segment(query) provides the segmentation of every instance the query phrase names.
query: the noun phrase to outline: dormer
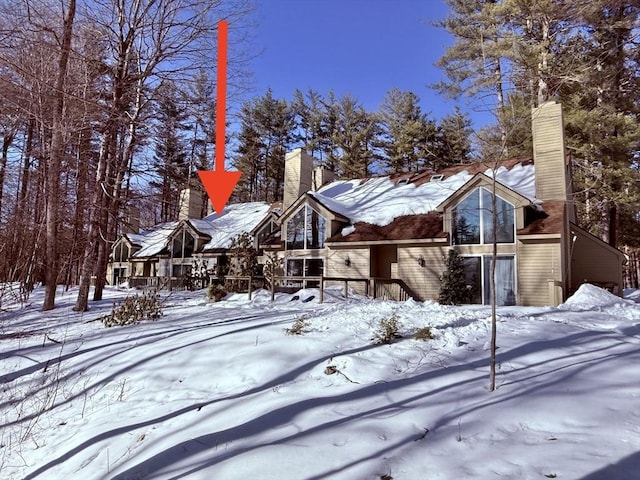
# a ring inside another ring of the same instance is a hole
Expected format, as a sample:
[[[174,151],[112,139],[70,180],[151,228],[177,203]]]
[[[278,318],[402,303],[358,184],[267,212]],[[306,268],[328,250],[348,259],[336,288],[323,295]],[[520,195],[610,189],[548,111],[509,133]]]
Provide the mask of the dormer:
[[[477,245],[493,243],[492,215],[493,205],[493,179],[482,173],[478,173],[464,185],[437,207],[437,211],[443,212],[443,230],[450,235],[452,245]],[[523,228],[525,224],[524,208],[531,205],[531,200],[500,183],[496,182],[495,189],[496,195],[497,243],[515,244],[516,230]]]
[[[316,250],[324,248],[327,239],[349,224],[349,219],[329,209],[310,194],[305,194],[290,206],[283,214],[278,221],[281,227],[281,237],[284,244],[285,250]]]

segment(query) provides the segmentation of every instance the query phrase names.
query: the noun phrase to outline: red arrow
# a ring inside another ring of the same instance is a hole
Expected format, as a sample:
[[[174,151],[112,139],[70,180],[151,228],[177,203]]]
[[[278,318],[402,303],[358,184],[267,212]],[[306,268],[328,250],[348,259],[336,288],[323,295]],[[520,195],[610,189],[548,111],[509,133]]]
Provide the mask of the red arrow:
[[[227,62],[227,38],[228,24],[226,20],[218,22],[218,59],[216,109],[216,137],[215,160],[215,171],[201,171],[197,172],[214,209],[218,215],[221,215],[242,173],[238,171],[228,171],[224,170],[225,153],[226,78]]]

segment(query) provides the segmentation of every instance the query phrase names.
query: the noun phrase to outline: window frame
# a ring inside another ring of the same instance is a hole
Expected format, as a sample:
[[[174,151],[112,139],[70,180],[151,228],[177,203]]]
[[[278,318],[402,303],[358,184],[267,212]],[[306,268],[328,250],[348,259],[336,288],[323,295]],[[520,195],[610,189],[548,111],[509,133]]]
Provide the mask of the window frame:
[[[450,222],[451,240],[452,245],[459,246],[489,245],[493,244],[493,240],[486,241],[492,234],[491,228],[488,232],[486,226],[491,227],[493,220],[492,205],[485,207],[485,193],[488,200],[491,201],[492,191],[485,187],[481,186],[470,191],[458,202],[451,209],[451,218]],[[456,234],[456,227],[457,217],[456,210],[475,193],[478,197],[477,208],[473,209],[477,212],[478,221],[477,225],[478,229],[478,243],[460,243]],[[511,241],[497,241],[496,243],[502,245],[514,245],[516,242],[516,206],[495,192],[496,201],[503,201],[511,215],[511,231],[510,233]],[[498,215],[506,210],[504,209],[498,209]]]
[[[285,250],[289,251],[296,250],[320,250],[325,248],[325,244],[327,237],[327,228],[330,221],[316,209],[309,204],[305,203],[288,218],[285,222],[286,237],[285,238]],[[302,246],[297,248],[298,242],[290,242],[290,230],[289,226],[301,212],[303,217],[302,240]],[[309,243],[312,238],[312,223],[308,220],[313,218],[313,214],[317,214],[319,228],[318,229],[318,246],[309,246]],[[324,223],[322,229],[322,221]]]
[[[480,279],[479,292],[481,303],[470,303],[481,305],[490,305],[490,283],[485,283],[490,281],[489,277],[491,264],[494,255],[485,253],[473,254],[461,254],[463,261],[467,259],[479,259]],[[499,304],[496,306],[517,306],[518,290],[517,269],[516,254],[497,254],[497,260],[504,259],[510,259],[512,262],[511,268],[512,274],[510,282],[512,284],[511,293],[506,295],[507,299],[512,294],[512,303]],[[465,276],[467,272],[465,267]]]

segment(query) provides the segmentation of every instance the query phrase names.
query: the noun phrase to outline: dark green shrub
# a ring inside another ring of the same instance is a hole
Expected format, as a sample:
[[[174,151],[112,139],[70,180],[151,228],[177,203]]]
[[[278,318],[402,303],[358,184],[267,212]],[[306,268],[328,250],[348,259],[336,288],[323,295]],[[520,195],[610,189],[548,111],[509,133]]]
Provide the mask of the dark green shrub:
[[[445,263],[446,268],[444,272],[440,277],[439,304],[457,305],[469,302],[469,291],[467,288],[463,259],[455,250],[449,250],[448,256]]]

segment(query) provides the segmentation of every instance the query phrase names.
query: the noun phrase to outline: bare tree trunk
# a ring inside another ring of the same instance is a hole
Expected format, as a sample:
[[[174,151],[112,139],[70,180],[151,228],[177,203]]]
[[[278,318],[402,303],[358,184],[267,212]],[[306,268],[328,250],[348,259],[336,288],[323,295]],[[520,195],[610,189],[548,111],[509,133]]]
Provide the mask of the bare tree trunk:
[[[46,223],[45,274],[45,280],[46,286],[43,310],[52,310],[55,306],[55,296],[58,278],[58,237],[60,178],[65,149],[63,136],[65,127],[64,122],[65,96],[65,83],[67,75],[76,5],[76,0],[68,0],[67,12],[64,19],[60,54],[56,76],[54,96],[55,100],[55,105],[50,153],[48,160],[45,182]]]
[[[106,176],[109,153],[109,146],[110,140],[108,136],[104,141],[100,152],[94,189],[90,205],[89,222],[89,228],[87,236],[80,274],[79,291],[74,310],[77,311],[87,311],[91,277],[93,273],[97,251],[100,232],[101,222],[100,222],[104,199],[104,185]]]
[[[497,226],[496,183],[497,163],[493,169],[492,192],[492,233],[493,237],[492,246],[492,255],[490,273],[491,321],[491,343],[490,376],[490,391],[494,391],[496,387],[496,360],[497,338],[497,323],[496,300],[496,295],[495,274],[497,259]]]
[[[2,212],[3,193],[4,191],[4,186],[8,156],[8,151],[14,139],[15,131],[10,131],[4,133],[2,140],[2,146],[0,158],[0,216]]]

